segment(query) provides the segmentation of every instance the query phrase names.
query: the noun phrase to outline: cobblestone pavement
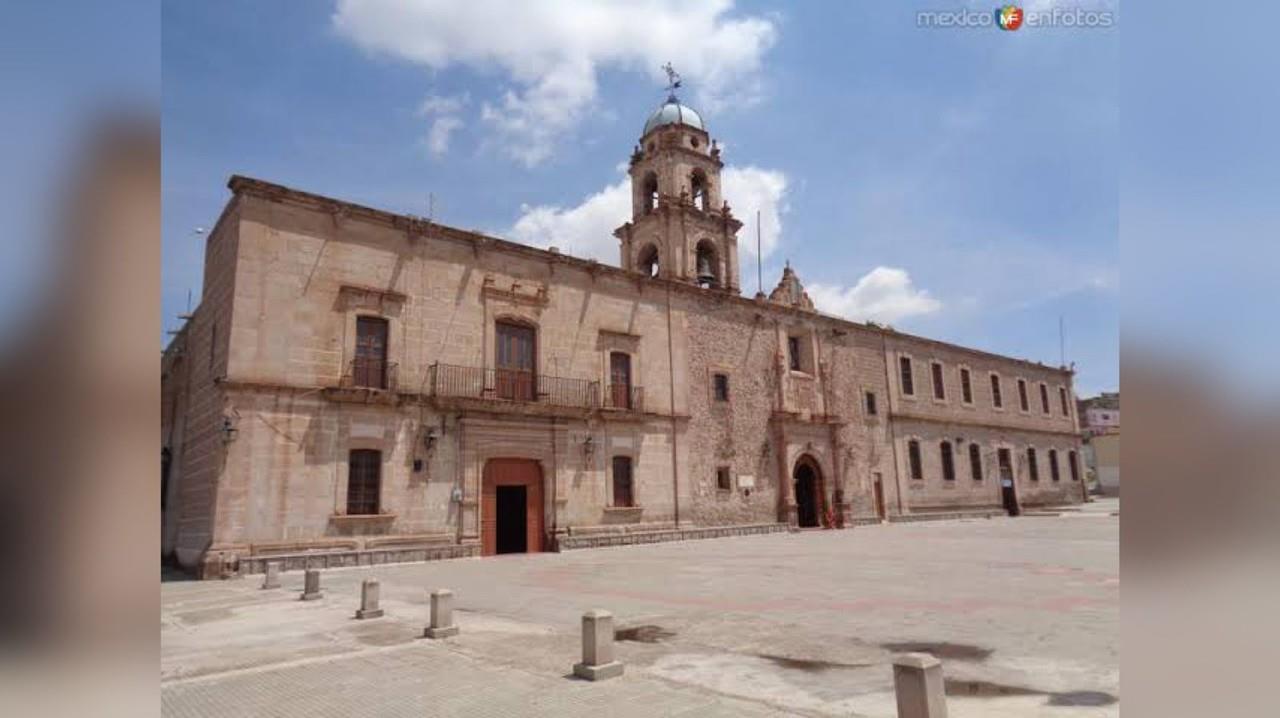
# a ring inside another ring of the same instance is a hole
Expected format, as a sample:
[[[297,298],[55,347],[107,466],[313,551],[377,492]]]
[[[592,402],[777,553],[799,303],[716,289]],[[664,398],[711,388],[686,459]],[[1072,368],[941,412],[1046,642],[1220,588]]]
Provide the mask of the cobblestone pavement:
[[[161,587],[161,679],[165,716],[413,715],[417,716],[616,715],[620,716],[895,715],[889,657],[896,650],[927,650],[943,658],[952,716],[1119,716],[1119,519],[1103,500],[1086,511],[1040,517],[919,523],[516,556],[324,571],[322,601],[299,602],[302,572],[283,573],[281,589],[259,590],[260,575],[222,582],[167,581]],[[579,616],[594,606],[611,610],[626,638],[616,645],[627,672],[619,679],[592,684],[569,676],[580,650]],[[418,639],[427,618],[427,591],[439,587],[454,589],[461,635],[441,641]],[[379,577],[386,617],[354,621],[362,579]]]

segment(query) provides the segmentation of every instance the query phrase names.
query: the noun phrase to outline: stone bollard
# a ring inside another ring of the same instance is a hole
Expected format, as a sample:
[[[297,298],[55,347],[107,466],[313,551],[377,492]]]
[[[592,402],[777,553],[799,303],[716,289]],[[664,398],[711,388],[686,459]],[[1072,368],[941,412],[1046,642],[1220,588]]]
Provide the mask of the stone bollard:
[[[304,577],[304,591],[301,596],[301,600],[306,601],[319,599],[323,597],[320,587],[320,574],[318,570],[312,569],[306,569]]]
[[[280,588],[280,570],[281,566],[280,562],[273,561],[265,563],[265,571],[264,580],[261,589],[271,589]]]
[[[375,578],[363,580],[362,587],[361,608],[357,610],[355,617],[359,619],[365,619],[381,617],[385,614],[379,605],[380,589],[379,581]]]
[[[451,590],[440,589],[430,592],[430,624],[424,631],[424,637],[435,639],[451,637],[458,634],[459,628],[453,622],[453,594]]]
[[[609,611],[594,609],[584,614],[582,618],[582,645],[583,653],[582,662],[573,665],[573,675],[592,681],[604,680],[622,675],[624,665],[614,659],[614,637],[613,616]]]
[[[893,661],[897,713],[899,718],[947,718],[944,678],[940,661],[932,655],[921,653],[908,653],[894,656]]]

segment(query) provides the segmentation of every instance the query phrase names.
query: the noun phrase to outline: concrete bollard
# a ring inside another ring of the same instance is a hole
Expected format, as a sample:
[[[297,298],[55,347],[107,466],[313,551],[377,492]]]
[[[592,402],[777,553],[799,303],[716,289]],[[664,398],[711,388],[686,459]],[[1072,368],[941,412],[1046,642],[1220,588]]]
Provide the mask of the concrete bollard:
[[[582,618],[582,662],[573,665],[573,675],[592,681],[604,680],[622,675],[624,665],[614,659],[614,635],[613,616],[609,611],[594,609],[584,614]]]
[[[947,718],[944,678],[940,661],[932,655],[921,653],[908,653],[894,656],[893,661],[897,713],[899,718]]]
[[[261,589],[271,589],[280,588],[280,570],[281,566],[280,562],[273,561],[265,563],[265,571],[264,580]]]
[[[305,601],[321,599],[324,596],[320,588],[320,574],[318,570],[312,569],[306,569],[304,577],[304,591],[301,596],[301,600]]]
[[[451,590],[440,589],[430,592],[430,624],[424,631],[424,637],[435,639],[451,637],[458,634],[459,628],[453,622],[453,594]]]
[[[380,617],[385,614],[379,605],[380,587],[379,581],[375,578],[363,580],[362,585],[361,608],[357,610],[355,617],[359,619],[367,619]]]

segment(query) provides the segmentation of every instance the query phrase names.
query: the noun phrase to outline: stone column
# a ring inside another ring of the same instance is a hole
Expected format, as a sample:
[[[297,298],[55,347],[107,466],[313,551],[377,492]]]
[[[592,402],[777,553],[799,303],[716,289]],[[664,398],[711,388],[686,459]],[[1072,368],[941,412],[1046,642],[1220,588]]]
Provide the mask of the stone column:
[[[304,591],[300,599],[305,601],[321,599],[323,594],[320,588],[320,571],[313,569],[308,569],[305,571],[304,584]]]
[[[893,660],[895,689],[898,714],[899,718],[947,718],[944,679],[940,661],[932,655],[921,653],[908,653],[895,656]]]
[[[582,645],[583,653],[582,662],[573,665],[573,674],[590,681],[604,680],[622,675],[624,665],[614,659],[614,637],[613,616],[610,612],[598,609],[593,609],[582,616]]]
[[[261,589],[274,589],[280,587],[280,570],[281,566],[280,562],[274,561],[270,561],[265,564],[265,571],[264,580]]]
[[[363,580],[362,590],[361,608],[357,610],[355,618],[360,619],[365,619],[381,617],[385,614],[379,605],[380,593],[380,584],[376,578]]]
[[[424,637],[435,639],[450,637],[458,634],[459,628],[453,622],[452,614],[453,606],[453,593],[449,590],[441,589],[430,592],[430,624],[424,631]]]

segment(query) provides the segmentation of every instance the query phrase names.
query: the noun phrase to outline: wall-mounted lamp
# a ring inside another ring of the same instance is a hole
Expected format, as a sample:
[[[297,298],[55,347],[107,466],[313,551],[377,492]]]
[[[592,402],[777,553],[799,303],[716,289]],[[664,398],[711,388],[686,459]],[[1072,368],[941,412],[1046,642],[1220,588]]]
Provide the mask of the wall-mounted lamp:
[[[593,455],[595,450],[594,436],[588,435],[583,442],[582,449],[584,457],[589,460]]]
[[[423,437],[423,444],[425,451],[429,454],[433,452],[437,441],[437,436],[435,428],[428,428]]]
[[[237,438],[238,432],[235,419],[232,416],[224,415],[222,421],[221,427],[224,443],[229,443]]]

